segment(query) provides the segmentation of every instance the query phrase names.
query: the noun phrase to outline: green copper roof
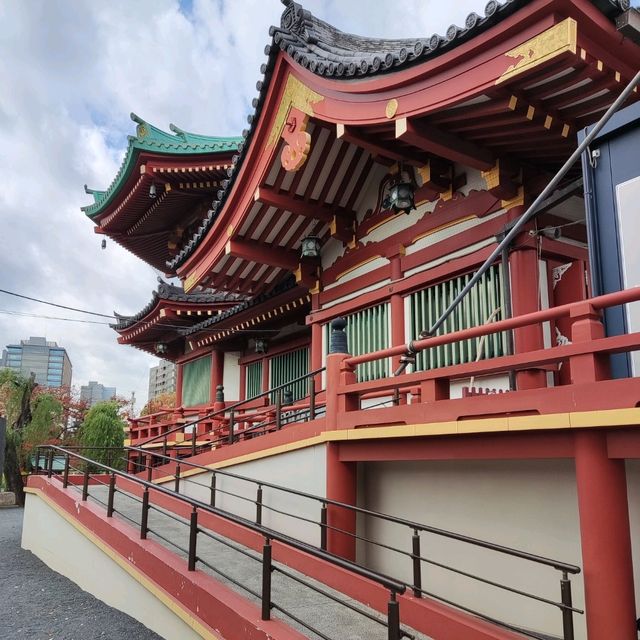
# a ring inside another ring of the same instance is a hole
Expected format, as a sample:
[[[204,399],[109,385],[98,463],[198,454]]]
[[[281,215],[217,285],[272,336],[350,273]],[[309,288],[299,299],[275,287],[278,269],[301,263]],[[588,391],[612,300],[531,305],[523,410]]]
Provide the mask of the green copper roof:
[[[187,132],[170,123],[170,130],[174,133],[168,133],[157,128],[143,120],[135,114],[131,112],[131,119],[137,123],[136,136],[128,136],[128,147],[123,161],[113,181],[106,191],[90,189],[85,185],[85,192],[94,196],[94,203],[81,208],[90,219],[99,214],[113,198],[128,178],[135,165],[136,159],[141,150],[172,155],[206,154],[236,151],[239,144],[244,139],[240,137],[211,137]]]

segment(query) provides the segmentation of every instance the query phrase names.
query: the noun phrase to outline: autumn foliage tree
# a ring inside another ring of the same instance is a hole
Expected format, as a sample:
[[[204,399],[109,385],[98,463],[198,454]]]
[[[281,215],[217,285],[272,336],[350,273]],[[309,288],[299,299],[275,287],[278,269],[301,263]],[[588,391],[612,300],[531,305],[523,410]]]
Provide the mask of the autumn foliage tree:
[[[160,394],[154,398],[150,399],[145,405],[141,411],[140,416],[144,416],[157,413],[163,410],[175,408],[176,404],[176,392],[165,392],[167,393]]]

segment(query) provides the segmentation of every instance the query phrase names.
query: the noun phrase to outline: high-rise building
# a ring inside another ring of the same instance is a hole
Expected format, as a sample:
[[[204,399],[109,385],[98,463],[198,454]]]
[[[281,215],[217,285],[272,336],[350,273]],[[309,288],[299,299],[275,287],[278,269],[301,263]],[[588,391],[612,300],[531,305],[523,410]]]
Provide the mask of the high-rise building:
[[[57,387],[70,386],[72,377],[72,365],[65,348],[60,346],[55,342],[49,341],[44,337],[31,337],[27,340],[21,340],[19,344],[6,345],[6,357],[3,353],[4,366],[27,378],[33,373],[38,384],[49,387]]]
[[[148,399],[150,400],[164,393],[174,392],[176,389],[176,371],[174,363],[164,360],[160,360],[158,365],[151,368],[149,372],[149,382]]]
[[[89,406],[92,406],[100,402],[113,399],[116,395],[116,387],[106,387],[102,384],[95,381],[89,381],[87,385],[81,386],[80,396],[80,400],[88,402]]]

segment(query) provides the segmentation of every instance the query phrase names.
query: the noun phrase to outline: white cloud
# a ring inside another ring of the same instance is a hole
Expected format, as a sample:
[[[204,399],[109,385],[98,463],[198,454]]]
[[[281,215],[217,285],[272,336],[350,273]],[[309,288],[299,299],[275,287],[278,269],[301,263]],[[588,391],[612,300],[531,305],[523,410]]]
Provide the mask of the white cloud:
[[[128,134],[133,133],[130,110],[163,129],[172,121],[187,130],[214,135],[238,135],[246,124],[271,24],[277,24],[283,7],[275,0],[194,0],[186,16],[177,0],[115,0],[111,2],[32,0],[0,3],[0,131],[2,187],[0,191],[0,288],[96,311],[132,313],[145,306],[156,283],[153,270],[112,242],[105,252],[80,208],[91,200],[81,189],[84,182],[97,189],[109,185],[120,163]],[[44,335],[66,347],[74,366],[74,384],[85,384],[90,378],[118,388],[119,394],[137,393],[139,409],[146,397],[148,367],[154,362],[150,355],[116,344],[116,334],[106,326],[0,315],[0,347],[34,335]],[[462,0],[447,5],[435,0],[350,0],[308,0],[303,6],[337,27],[364,35],[388,36],[429,36],[435,31],[442,34],[453,21],[461,24],[469,11],[482,11],[482,0]],[[0,295],[0,309],[70,317],[75,314]]]

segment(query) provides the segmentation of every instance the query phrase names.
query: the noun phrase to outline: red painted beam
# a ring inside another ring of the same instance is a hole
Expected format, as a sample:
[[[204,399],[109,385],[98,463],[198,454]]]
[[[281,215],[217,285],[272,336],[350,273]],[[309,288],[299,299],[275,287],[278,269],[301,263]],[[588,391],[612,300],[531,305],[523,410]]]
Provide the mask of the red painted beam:
[[[495,159],[489,151],[449,133],[431,125],[406,118],[400,118],[395,121],[396,125],[395,134],[397,139],[402,140],[414,146],[427,152],[432,153],[442,158],[481,170],[487,170],[493,167],[495,163]]]
[[[342,211],[338,208],[307,202],[300,198],[298,198],[286,193],[279,193],[268,187],[260,187],[255,192],[254,197],[254,201],[263,203],[267,205],[288,211],[304,217],[318,220],[328,223],[332,220],[334,215],[339,214],[345,215],[349,214],[353,216],[353,212]]]
[[[337,123],[336,128],[336,137],[359,147],[367,151],[376,157],[380,157],[388,159],[392,161],[400,162],[419,167],[424,165],[428,160],[427,154],[417,154],[408,149],[406,150],[387,144],[381,143],[361,132],[355,127]]]
[[[297,269],[299,262],[299,256],[297,252],[274,246],[256,242],[237,237],[228,240],[225,249],[225,254],[234,257],[243,259],[249,262],[254,262],[260,264],[266,264],[271,266],[293,271]]]

